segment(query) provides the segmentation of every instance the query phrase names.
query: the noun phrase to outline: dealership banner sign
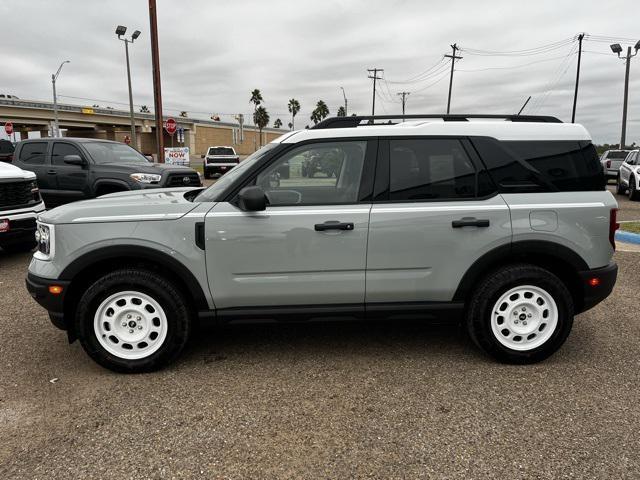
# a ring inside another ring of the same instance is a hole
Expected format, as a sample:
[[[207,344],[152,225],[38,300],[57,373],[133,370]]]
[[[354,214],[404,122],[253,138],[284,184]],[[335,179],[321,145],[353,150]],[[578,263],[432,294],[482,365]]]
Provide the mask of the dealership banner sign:
[[[180,165],[185,166],[189,166],[190,162],[189,151],[189,147],[174,147],[170,148],[164,148],[164,160],[165,164]]]

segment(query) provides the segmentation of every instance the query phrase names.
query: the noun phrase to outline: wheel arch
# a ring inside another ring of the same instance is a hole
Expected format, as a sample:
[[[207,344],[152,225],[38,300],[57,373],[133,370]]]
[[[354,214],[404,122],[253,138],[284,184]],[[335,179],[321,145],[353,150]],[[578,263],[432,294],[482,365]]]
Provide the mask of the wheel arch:
[[[136,266],[158,272],[174,283],[186,297],[194,312],[210,310],[207,298],[203,289],[194,275],[184,264],[167,254],[149,247],[133,245],[120,245],[103,247],[86,253],[71,262],[61,273],[59,279],[70,281],[64,300],[64,316],[71,342],[75,339],[75,333],[71,327],[77,303],[84,290],[82,286],[86,287],[102,275],[119,268]]]
[[[108,187],[123,189],[118,191],[127,191],[132,190],[130,186],[126,181],[117,179],[99,179],[94,183],[93,188],[94,194],[98,197],[98,192],[101,188]]]
[[[583,301],[581,282],[579,272],[589,270],[589,266],[583,258],[569,248],[554,242],[537,240],[514,242],[508,245],[504,245],[488,252],[473,263],[465,273],[453,297],[453,301],[466,302],[475,286],[486,273],[506,265],[523,262],[538,266],[547,269],[560,278],[571,292],[577,312],[581,310]]]

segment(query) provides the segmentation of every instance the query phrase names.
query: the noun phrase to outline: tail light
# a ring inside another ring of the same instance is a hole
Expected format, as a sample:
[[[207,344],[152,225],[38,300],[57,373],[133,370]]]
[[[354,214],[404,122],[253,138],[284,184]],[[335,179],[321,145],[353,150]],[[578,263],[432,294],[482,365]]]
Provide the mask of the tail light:
[[[606,163],[606,167],[609,168],[611,167],[611,160],[607,160]]]
[[[618,209],[616,208],[610,210],[609,236],[609,240],[614,250],[616,249],[615,236],[615,232],[619,229],[620,225],[617,221],[617,213]]]

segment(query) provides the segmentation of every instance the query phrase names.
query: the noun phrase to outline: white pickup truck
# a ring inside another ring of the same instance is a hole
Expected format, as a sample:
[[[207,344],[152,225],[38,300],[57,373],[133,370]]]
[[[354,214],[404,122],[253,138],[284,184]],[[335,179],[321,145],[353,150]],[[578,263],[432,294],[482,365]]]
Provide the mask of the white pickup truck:
[[[41,198],[36,179],[36,175],[32,172],[23,170],[9,163],[0,162],[0,248],[7,252],[19,252],[32,250],[36,245],[34,234],[36,229],[36,216],[45,210],[45,206]]]
[[[215,174],[221,176],[223,175],[236,166],[237,166],[240,160],[233,147],[227,146],[210,146],[204,158],[204,163],[203,167],[204,171],[204,175],[206,179],[212,178]]]

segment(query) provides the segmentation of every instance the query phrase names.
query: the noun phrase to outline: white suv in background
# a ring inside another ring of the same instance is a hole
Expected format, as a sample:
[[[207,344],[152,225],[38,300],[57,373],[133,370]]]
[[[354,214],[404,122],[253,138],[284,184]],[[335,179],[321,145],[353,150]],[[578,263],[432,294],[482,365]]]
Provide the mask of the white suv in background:
[[[635,149],[629,152],[620,167],[618,176],[616,192],[619,194],[623,194],[627,193],[630,200],[640,200],[640,186],[639,182],[640,178],[640,150]]]
[[[9,252],[30,251],[36,246],[34,234],[36,229],[36,220],[37,214],[44,211],[45,207],[40,195],[36,180],[36,175],[32,172],[23,170],[9,163],[0,162],[0,248]]]

